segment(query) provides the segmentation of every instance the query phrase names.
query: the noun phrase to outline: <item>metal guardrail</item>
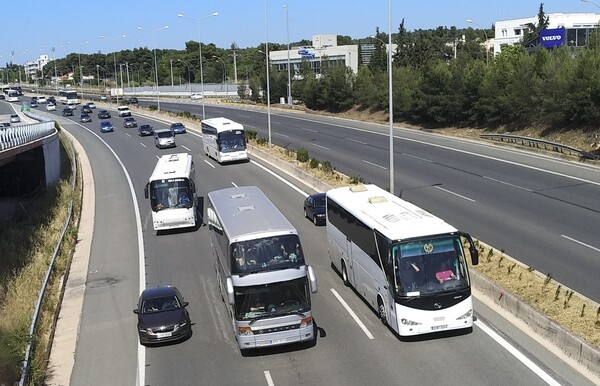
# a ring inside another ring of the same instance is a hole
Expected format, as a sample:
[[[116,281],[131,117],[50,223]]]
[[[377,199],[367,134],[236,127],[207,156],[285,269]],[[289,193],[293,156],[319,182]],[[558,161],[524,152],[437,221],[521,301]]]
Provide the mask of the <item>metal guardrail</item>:
[[[502,134],[483,134],[479,136],[485,139],[498,140],[503,142],[514,143],[530,147],[540,148],[570,155],[575,155],[583,159],[600,160],[600,154],[595,154],[570,146],[554,142],[534,138]]]
[[[38,294],[38,298],[35,304],[29,331],[29,340],[25,352],[25,357],[23,361],[19,386],[25,386],[28,381],[31,356],[33,350],[35,346],[35,335],[40,312],[42,304],[50,278],[55,265],[56,260],[63,242],[66,231],[72,218],[73,206],[73,200],[70,201],[67,216],[58,241],[54,249],[52,257],[49,264]],[[71,191],[74,192],[76,186],[77,166],[74,149],[71,145],[71,166],[72,170]],[[54,131],[54,121],[49,121],[43,117],[34,118],[31,114],[26,114],[32,118],[43,120],[42,124],[49,124]]]
[[[50,135],[56,132],[54,124],[51,120],[45,122],[13,126],[5,128],[0,128],[0,151],[6,150],[10,148],[18,147]]]

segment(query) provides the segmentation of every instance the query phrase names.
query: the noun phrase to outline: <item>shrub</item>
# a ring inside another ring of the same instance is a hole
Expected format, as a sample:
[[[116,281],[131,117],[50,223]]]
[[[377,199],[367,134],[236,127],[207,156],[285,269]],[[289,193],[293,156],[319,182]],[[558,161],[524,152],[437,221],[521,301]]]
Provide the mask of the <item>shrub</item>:
[[[360,176],[351,176],[350,179],[351,184],[363,184],[365,181],[363,177],[359,175]]]
[[[156,111],[157,109],[157,105],[149,105],[148,108],[151,111]]]
[[[309,164],[310,168],[314,169],[319,167],[320,162],[319,161],[319,160],[315,158],[311,158]]]
[[[247,141],[254,140],[256,140],[257,136],[257,131],[252,129],[246,129],[245,132],[246,137]]]
[[[309,159],[309,157],[308,150],[304,148],[301,148],[297,150],[296,154],[296,158],[298,161],[303,163],[308,161]]]
[[[268,142],[266,138],[264,137],[258,137],[256,140],[257,144],[260,145],[264,145]]]
[[[321,166],[322,170],[325,172],[329,173],[333,173],[334,169],[330,162],[331,161],[324,161]]]

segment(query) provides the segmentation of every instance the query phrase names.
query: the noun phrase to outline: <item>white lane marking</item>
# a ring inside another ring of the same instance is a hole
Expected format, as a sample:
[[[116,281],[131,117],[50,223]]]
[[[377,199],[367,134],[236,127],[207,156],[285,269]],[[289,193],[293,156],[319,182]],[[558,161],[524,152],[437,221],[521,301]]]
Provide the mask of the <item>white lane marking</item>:
[[[274,135],[282,137],[289,138],[289,135],[287,135],[279,133],[273,133]]]
[[[235,187],[238,187],[238,185],[234,182],[232,180],[231,184]]]
[[[307,197],[309,194],[305,192],[280,176],[263,166],[256,162],[257,161],[250,160],[251,163],[257,166],[281,181],[282,182],[290,187],[295,190],[302,195],[302,196]]]
[[[144,246],[141,219],[139,207],[136,200],[136,193],[130,176],[128,173],[126,168],[121,160],[114,150],[97,134],[90,130],[90,133],[97,137],[110,151],[120,165],[125,176],[129,187],[132,200],[136,224],[138,251],[138,262],[139,274],[138,278],[139,282],[139,293],[141,294],[145,288],[146,277],[145,268]],[[141,345],[138,340],[137,360],[136,379],[136,385],[141,386],[145,386],[145,371],[146,353],[145,346]],[[81,127],[85,128],[85,126],[79,124]]]
[[[267,370],[266,370],[263,372],[268,386],[274,386],[274,383],[271,376],[270,372]]]
[[[506,185],[512,187],[529,192],[533,192],[533,190],[517,185],[500,180],[491,177],[485,176],[481,176],[485,179],[491,180],[491,181]]]
[[[364,324],[358,317],[356,314],[338,293],[335,289],[331,288],[330,290],[338,300],[351,316],[367,336],[370,340],[374,340],[374,337],[367,328]]]
[[[208,160],[205,160],[203,161],[214,169],[215,167],[215,166],[211,164]]]
[[[140,145],[146,148],[147,146],[145,144],[141,143],[140,144]]]
[[[532,361],[510,344],[503,338],[485,324],[479,321],[473,322],[484,332],[504,348],[508,352],[521,362],[527,367],[535,374],[539,376],[545,382],[550,385],[560,386],[560,383],[553,378],[547,373],[538,366]]]
[[[125,135],[129,136],[130,137],[132,136],[128,133],[125,133]]]
[[[188,151],[190,151],[192,150],[184,145],[181,145],[181,147],[182,147]]]
[[[368,164],[382,169],[387,170],[387,167],[382,166],[371,162],[369,161],[363,160],[363,162]]]
[[[311,132],[318,133],[319,131],[312,129],[300,127],[301,130],[305,130]]]
[[[240,117],[249,118],[253,118],[251,116],[247,115],[239,114]]]
[[[415,159],[430,163],[434,163],[434,161],[424,158],[413,155],[408,154],[404,153],[403,154],[404,156]]]
[[[575,239],[565,235],[561,235],[561,237],[565,238],[571,241],[586,247],[591,249],[597,252],[600,252],[600,249]]]
[[[347,140],[351,142],[357,143],[363,145],[367,145],[367,143],[360,141],[349,138],[344,138]]]
[[[160,156],[156,155],[156,158],[159,159],[160,159]]]
[[[436,188],[450,194],[461,198],[471,202],[476,202],[475,200],[459,194],[443,188],[437,186],[434,188]]]
[[[316,147],[323,148],[321,149],[328,150],[329,152],[330,148],[320,145],[316,144],[313,143],[312,145]]]

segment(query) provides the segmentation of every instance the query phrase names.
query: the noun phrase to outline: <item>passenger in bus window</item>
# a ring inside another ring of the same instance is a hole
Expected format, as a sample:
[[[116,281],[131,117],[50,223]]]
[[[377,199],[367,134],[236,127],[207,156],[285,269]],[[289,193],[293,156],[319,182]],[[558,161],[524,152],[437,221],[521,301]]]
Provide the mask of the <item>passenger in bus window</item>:
[[[186,192],[182,192],[179,196],[179,204],[185,206],[189,205],[190,201],[190,200]]]
[[[435,276],[439,283],[443,283],[447,281],[452,279],[456,279],[456,277],[454,273],[451,269],[449,269],[447,264],[445,261],[440,264],[440,269],[436,272]]]

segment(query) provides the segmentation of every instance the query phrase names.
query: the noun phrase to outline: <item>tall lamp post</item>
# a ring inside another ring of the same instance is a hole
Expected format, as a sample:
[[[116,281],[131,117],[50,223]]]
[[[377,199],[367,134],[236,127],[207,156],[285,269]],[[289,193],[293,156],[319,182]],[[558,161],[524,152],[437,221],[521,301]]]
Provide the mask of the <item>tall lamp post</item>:
[[[170,28],[168,27],[170,26],[166,25],[165,26],[151,30],[153,37],[153,44],[154,48],[153,49],[154,53],[155,71],[156,91],[157,105],[157,110],[160,111],[160,96],[158,88],[159,83],[158,82],[158,68],[156,52],[156,45],[155,34],[156,32],[162,30]],[[138,30],[143,31],[144,29],[145,28],[139,27],[137,27]]]
[[[179,17],[194,20],[196,20],[198,24],[198,38],[199,48],[200,70],[200,76],[202,103],[202,119],[205,119],[204,92],[203,71],[202,58],[202,54],[201,45],[202,47],[200,32],[200,21],[207,18],[218,15],[218,11],[211,14],[201,17],[193,17],[187,16],[181,13],[177,15]]]
[[[488,37],[485,28],[483,28],[480,24],[476,22],[471,19],[466,19],[466,22],[474,24],[478,26],[483,30],[486,41],[485,40],[486,58],[486,65],[489,64],[489,58],[488,41]],[[585,0],[581,0],[583,1]]]
[[[113,53],[114,70],[115,88],[118,88],[117,70],[116,61],[116,50],[114,50]],[[103,39],[114,40],[116,40],[127,37],[125,36],[127,35],[123,35],[115,37],[109,37],[102,35],[99,37]],[[119,95],[118,90],[115,90],[116,98],[116,102],[118,106],[119,103]]]
[[[180,59],[176,59],[179,61],[177,62],[181,62],[185,64],[186,64],[188,71],[188,84],[190,95],[192,94],[191,81],[191,75],[189,63],[187,61]]]
[[[227,76],[226,67],[225,63],[223,59],[217,56],[214,55],[211,57],[220,61],[223,67],[224,74],[223,79],[223,83],[225,83],[226,87],[226,96],[228,96],[228,85],[226,82]]]
[[[265,50],[266,72],[266,76],[267,98],[267,114],[268,136],[268,146],[270,149],[272,145],[271,136],[271,125],[270,102],[270,73],[269,69],[270,65],[269,61],[268,36],[268,0],[265,0],[264,5],[265,3]]]
[[[290,58],[290,54],[289,31],[289,17],[288,12],[289,8],[287,3],[283,7],[286,11],[286,24],[287,46],[287,61],[288,83],[288,105],[292,106],[291,85],[291,77]]]

